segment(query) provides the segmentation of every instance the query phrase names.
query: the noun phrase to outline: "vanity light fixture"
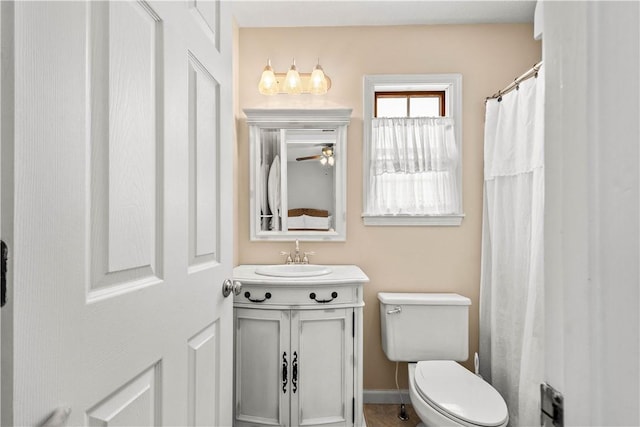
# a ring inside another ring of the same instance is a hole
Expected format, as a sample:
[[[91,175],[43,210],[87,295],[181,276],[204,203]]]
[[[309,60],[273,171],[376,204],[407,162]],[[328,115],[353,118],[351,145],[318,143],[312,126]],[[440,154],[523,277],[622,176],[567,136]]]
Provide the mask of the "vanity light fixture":
[[[278,91],[278,82],[272,67],[269,59],[263,71],[259,84],[259,91],[261,94],[270,95],[276,94]]]
[[[297,70],[295,63],[295,57],[291,66],[285,78],[284,84],[283,88],[286,93],[291,94],[300,94],[302,91],[302,85],[299,72]]]
[[[271,66],[270,60],[268,60],[261,77],[258,87],[260,93],[264,95],[273,95],[278,93],[291,94],[309,93],[317,95],[326,94],[331,85],[331,80],[324,72],[318,61],[318,62],[312,73],[299,73],[295,64],[295,58],[287,73],[276,73]]]
[[[311,74],[309,88],[310,93],[318,95],[326,94],[328,90],[328,84],[327,79],[322,68],[319,63],[319,58],[318,63]]]

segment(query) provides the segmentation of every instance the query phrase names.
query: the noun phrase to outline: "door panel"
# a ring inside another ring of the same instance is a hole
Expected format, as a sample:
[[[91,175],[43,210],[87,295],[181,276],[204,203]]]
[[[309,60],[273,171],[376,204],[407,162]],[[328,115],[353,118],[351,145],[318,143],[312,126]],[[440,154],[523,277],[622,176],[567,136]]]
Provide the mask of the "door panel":
[[[219,48],[219,41],[220,23],[219,19],[220,13],[219,7],[221,2],[217,1],[204,1],[188,0],[190,10],[194,17],[195,22],[199,24],[200,27],[205,34],[214,44],[217,50]]]
[[[108,194],[107,204],[108,226],[108,272],[119,271],[151,265],[155,259],[156,247],[156,196],[159,189],[157,177],[157,153],[159,146],[156,131],[156,105],[157,90],[156,81],[158,73],[155,57],[156,49],[162,48],[157,35],[161,32],[159,20],[147,3],[117,3],[90,5],[91,15],[99,15],[91,22],[106,21],[108,27],[99,29],[94,39],[107,40],[108,46],[102,46],[105,52],[90,52],[107,56],[107,64],[99,69],[92,67],[92,73],[104,72],[91,82],[98,86],[106,85],[108,97],[98,97],[91,99],[97,104],[104,103],[103,112],[107,114],[92,123],[102,123],[101,130],[106,131],[106,144],[108,148],[107,166]]]
[[[61,405],[72,409],[67,425],[230,425],[232,421],[232,298],[222,298],[221,283],[232,275],[232,173],[231,22],[229,4],[217,2],[219,46],[201,29],[187,2],[16,2],[12,18],[14,26],[14,64],[1,64],[15,71],[15,132],[12,185],[15,191],[11,212],[15,239],[13,255],[14,290],[9,323],[1,325],[14,333],[2,348],[14,357],[2,366],[11,381],[3,394],[3,425],[38,425]]]
[[[216,202],[218,197],[218,186],[217,169],[219,136],[218,83],[205,68],[205,66],[189,51],[189,118],[190,198],[189,202],[190,212],[190,265],[216,260],[217,253],[218,219]]]
[[[352,332],[352,317],[353,309],[332,309],[324,310],[293,311],[292,319],[291,348],[294,356],[298,361],[297,369],[298,373],[297,391],[291,395],[292,407],[299,410],[291,412],[291,424],[299,426],[344,426],[352,423],[352,399],[354,395],[353,368],[354,342]]]
[[[217,322],[206,328],[188,341],[189,360],[188,365],[189,376],[188,399],[188,426],[211,426],[220,425],[218,401],[220,378],[220,338],[219,323]]]
[[[289,397],[291,393],[291,358],[289,346],[289,338],[290,328],[289,311],[250,309],[235,309],[236,334],[235,338],[236,360],[235,368],[236,376],[236,426],[274,425],[281,426],[289,425]],[[287,380],[283,381],[285,367]]]
[[[160,56],[163,48],[161,36],[164,23],[147,3],[120,2],[116,3],[93,2],[87,6],[87,19],[89,55],[88,94],[90,114],[91,182],[89,189],[91,196],[91,231],[92,277],[88,299],[93,300],[159,283],[162,279],[162,233],[163,209],[161,193],[164,174],[162,159],[162,129],[157,128],[162,115],[163,87]]]
[[[160,425],[161,416],[159,404],[159,391],[157,385],[161,382],[159,377],[160,373],[159,366],[157,365],[148,369],[123,387],[113,393],[93,408],[87,410],[87,425],[99,427],[123,426]]]

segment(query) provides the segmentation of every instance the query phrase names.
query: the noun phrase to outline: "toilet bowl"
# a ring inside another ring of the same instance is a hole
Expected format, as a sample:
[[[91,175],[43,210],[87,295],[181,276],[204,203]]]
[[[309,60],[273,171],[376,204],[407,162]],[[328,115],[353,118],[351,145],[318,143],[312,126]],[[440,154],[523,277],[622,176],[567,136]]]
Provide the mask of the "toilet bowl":
[[[451,361],[424,361],[416,363],[409,363],[409,389],[411,402],[415,411],[425,426],[438,426],[447,427],[452,426],[477,427],[502,427],[508,424],[508,412],[504,400],[496,390],[482,379],[455,362]]]
[[[468,312],[471,302],[468,298],[455,294],[397,293],[379,293],[382,343],[383,350],[389,360],[409,362],[409,385],[411,401],[417,414],[426,426],[500,427],[508,424],[508,410],[503,398],[491,385],[456,362],[468,360]]]

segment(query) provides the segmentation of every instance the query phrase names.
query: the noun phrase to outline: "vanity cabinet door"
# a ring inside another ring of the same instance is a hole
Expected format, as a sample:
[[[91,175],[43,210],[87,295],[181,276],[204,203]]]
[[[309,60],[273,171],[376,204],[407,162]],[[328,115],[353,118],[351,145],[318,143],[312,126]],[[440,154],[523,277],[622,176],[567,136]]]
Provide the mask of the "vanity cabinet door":
[[[350,308],[292,311],[291,320],[292,379],[291,408],[291,426],[353,426],[354,384],[354,310]]]
[[[235,308],[235,315],[235,403],[235,426],[289,426],[291,383],[290,325],[290,310],[268,310]]]

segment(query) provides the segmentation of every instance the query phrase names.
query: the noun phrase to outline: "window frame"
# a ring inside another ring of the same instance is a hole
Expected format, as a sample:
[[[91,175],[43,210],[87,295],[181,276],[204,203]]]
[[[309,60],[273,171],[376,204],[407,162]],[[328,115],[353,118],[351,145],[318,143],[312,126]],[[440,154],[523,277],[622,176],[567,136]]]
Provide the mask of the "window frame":
[[[379,98],[406,98],[407,117],[410,117],[410,100],[413,98],[424,98],[431,97],[440,99],[440,117],[446,117],[446,92],[443,90],[432,90],[428,91],[374,91],[374,117],[378,117],[377,111]]]
[[[465,215],[463,203],[462,182],[463,139],[462,130],[462,75],[458,73],[451,74],[365,75],[363,81],[363,211],[362,216],[365,226],[460,226]],[[455,124],[455,137],[459,155],[457,172],[458,192],[460,200],[460,214],[434,215],[367,215],[364,210],[368,204],[369,191],[370,153],[371,130],[372,120],[375,116],[376,98],[376,92],[429,92],[432,91],[445,91],[445,117],[453,117]]]

